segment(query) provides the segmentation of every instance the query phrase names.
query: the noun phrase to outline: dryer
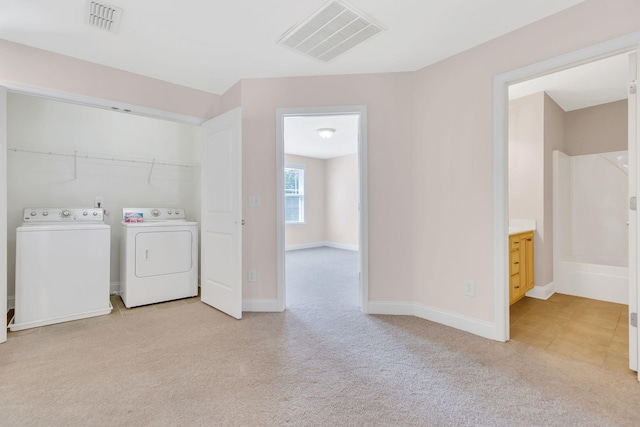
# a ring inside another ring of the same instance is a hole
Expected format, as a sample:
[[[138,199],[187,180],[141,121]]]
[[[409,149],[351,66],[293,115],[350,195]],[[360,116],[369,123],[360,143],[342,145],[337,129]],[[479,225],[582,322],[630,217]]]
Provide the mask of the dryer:
[[[198,222],[187,221],[184,208],[124,208],[122,212],[121,261],[120,295],[127,308],[196,296],[198,292]]]

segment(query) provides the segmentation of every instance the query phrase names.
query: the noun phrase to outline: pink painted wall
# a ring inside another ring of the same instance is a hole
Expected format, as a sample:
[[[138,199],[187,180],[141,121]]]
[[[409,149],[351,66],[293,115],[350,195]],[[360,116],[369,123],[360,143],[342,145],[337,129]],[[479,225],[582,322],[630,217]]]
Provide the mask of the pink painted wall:
[[[413,192],[411,165],[412,149],[411,95],[412,87],[412,74],[406,73],[389,74],[307,77],[247,80],[242,82],[243,132],[243,193],[262,195],[262,208],[245,210],[251,217],[252,224],[243,227],[243,262],[246,268],[257,268],[258,283],[244,283],[244,298],[276,298],[276,206],[275,109],[279,107],[300,107],[354,105],[366,105],[368,109],[369,185],[369,227],[370,299],[380,301],[410,301],[412,297],[412,249],[413,219],[412,214]]]
[[[203,118],[212,118],[220,113],[220,96],[124,71],[0,39],[0,81],[13,82],[38,87],[110,100]]]
[[[493,193],[493,79],[497,75],[639,30],[640,2],[632,0],[588,0],[581,4],[421,70],[415,74],[413,110],[414,116],[413,164],[414,178],[413,201],[414,216],[413,241],[415,292],[416,302],[487,321],[492,321],[494,312]],[[463,280],[477,281],[476,298],[463,296]]]

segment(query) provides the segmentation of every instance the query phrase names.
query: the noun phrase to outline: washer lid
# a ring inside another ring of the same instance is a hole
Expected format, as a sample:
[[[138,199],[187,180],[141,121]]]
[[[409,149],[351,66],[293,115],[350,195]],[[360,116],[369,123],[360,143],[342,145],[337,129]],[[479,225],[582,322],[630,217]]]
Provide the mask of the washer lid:
[[[92,223],[72,222],[44,223],[24,223],[15,230],[18,232],[26,232],[49,231],[69,231],[92,230],[96,230],[101,229],[110,230],[110,226],[102,223]]]

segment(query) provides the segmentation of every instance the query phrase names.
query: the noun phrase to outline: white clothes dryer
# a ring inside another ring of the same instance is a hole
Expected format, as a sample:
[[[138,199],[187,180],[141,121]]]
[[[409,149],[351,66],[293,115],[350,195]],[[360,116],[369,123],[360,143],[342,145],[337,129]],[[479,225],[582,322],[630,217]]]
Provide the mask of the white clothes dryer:
[[[121,270],[120,295],[127,308],[196,296],[198,292],[198,222],[187,221],[184,209],[168,208],[123,208],[121,246]]]
[[[95,208],[28,208],[24,210],[23,224],[16,229],[16,259],[15,314],[8,328],[13,331],[107,314],[113,310],[110,301],[110,226],[103,223],[103,210]]]

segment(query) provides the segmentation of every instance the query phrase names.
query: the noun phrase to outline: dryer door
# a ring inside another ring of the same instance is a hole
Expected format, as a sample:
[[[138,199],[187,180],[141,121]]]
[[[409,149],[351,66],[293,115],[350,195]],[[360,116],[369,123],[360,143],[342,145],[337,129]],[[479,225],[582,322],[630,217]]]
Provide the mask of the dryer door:
[[[136,255],[135,274],[138,278],[162,275],[181,273],[187,272],[191,270],[193,262],[192,257],[192,241],[193,237],[191,231],[181,230],[178,231],[140,232],[136,234]]]

